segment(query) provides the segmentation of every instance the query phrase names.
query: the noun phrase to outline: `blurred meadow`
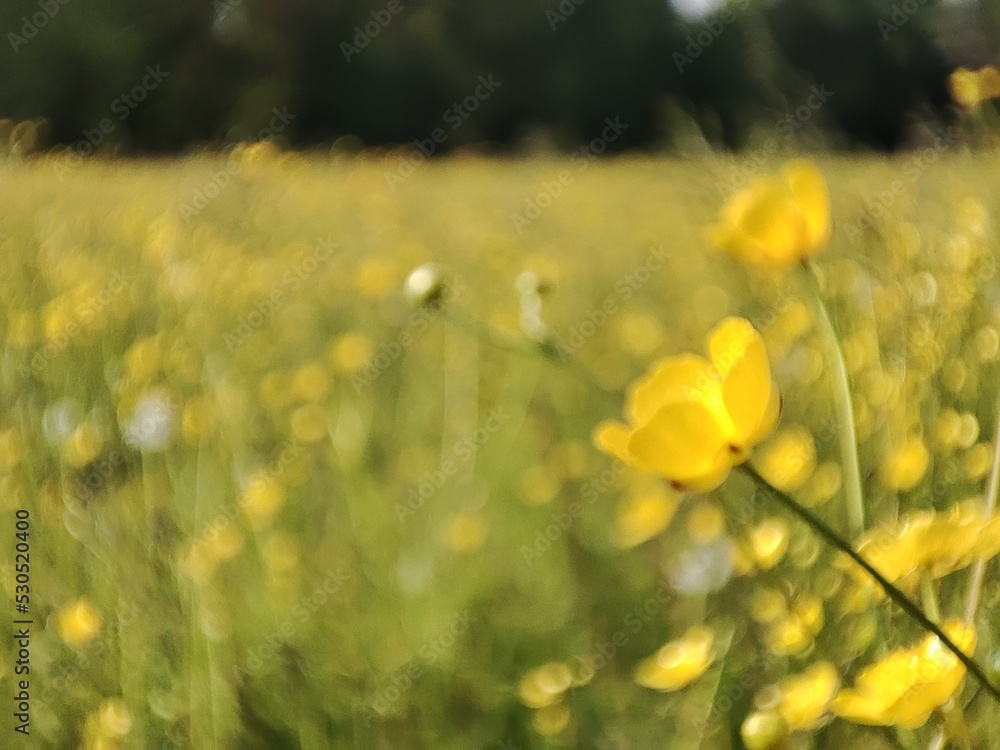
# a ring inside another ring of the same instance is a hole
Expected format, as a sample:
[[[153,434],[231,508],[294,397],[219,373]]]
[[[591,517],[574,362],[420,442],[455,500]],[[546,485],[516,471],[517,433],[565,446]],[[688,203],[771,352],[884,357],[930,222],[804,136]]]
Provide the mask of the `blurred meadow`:
[[[463,154],[428,162],[397,181],[399,152],[302,156],[259,142],[219,155],[164,161],[66,160],[48,155],[0,162],[0,401],[0,503],[5,511],[1,599],[14,612],[13,518],[20,507],[31,517],[31,747],[348,748],[927,748],[945,736],[957,748],[997,747],[998,704],[969,676],[927,723],[868,727],[830,714],[829,698],[874,662],[927,636],[918,624],[871,592],[824,541],[741,473],[706,494],[681,492],[600,452],[591,439],[596,424],[621,414],[624,391],[659,358],[702,348],[706,335],[726,316],[744,316],[762,334],[783,403],[777,430],[752,453],[756,470],[851,540],[836,408],[835,368],[805,274],[770,275],[745,270],[707,238],[722,203],[753,177],[778,171],[780,155],[499,159]],[[994,456],[1000,331],[996,220],[1000,213],[1000,164],[994,152],[957,146],[882,157],[816,157],[829,187],[833,232],[815,266],[850,381],[868,528],[917,512],[979,513]],[[904,590],[946,616],[962,616],[968,591],[969,566],[947,565]],[[977,610],[975,657],[993,677],[1000,671],[1000,581],[991,565]],[[17,643],[4,638],[0,670],[12,690]]]

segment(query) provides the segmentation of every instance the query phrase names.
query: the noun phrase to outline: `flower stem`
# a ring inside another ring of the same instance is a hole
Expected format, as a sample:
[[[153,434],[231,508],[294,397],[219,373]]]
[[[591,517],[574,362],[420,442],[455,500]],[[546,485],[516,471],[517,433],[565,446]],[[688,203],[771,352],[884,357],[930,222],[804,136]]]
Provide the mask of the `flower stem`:
[[[852,548],[850,544],[814,513],[800,505],[789,495],[773,487],[748,463],[739,467],[772,497],[805,522],[835,548],[847,555],[873,578],[891,599],[907,614],[929,632],[933,633],[948,650],[952,652],[994,698],[1000,703],[1000,689],[992,684],[984,672],[981,666],[967,655],[901,591],[891,583]]]
[[[858,537],[863,533],[865,525],[865,515],[858,454],[858,445],[852,400],[846,366],[838,339],[822,296],[814,265],[806,263],[806,275],[814,297],[819,320],[834,369],[837,391],[835,406],[838,418],[841,461],[844,466],[844,484],[847,503],[848,527],[851,536]]]
[[[984,508],[984,517],[989,520],[994,514],[997,506],[998,492],[1000,488],[1000,415],[998,413],[996,433],[994,439],[994,456],[986,493]],[[987,560],[981,557],[975,564],[972,571],[965,613],[965,624],[972,625],[978,606],[985,574]]]
[[[618,400],[621,396],[618,392],[607,388],[564,346],[552,337],[541,341],[535,341],[525,338],[518,338],[501,332],[454,305],[448,305],[443,314],[446,322],[494,347],[511,352],[530,355],[537,354],[556,364],[566,366],[576,372],[591,388],[607,397]]]

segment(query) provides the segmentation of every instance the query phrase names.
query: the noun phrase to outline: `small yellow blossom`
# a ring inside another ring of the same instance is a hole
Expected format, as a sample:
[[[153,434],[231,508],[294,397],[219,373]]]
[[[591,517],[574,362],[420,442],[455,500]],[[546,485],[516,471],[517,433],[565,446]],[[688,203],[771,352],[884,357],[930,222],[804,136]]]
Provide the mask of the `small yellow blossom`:
[[[813,473],[816,467],[816,448],[812,436],[808,430],[799,426],[791,426],[780,431],[759,450],[759,458],[755,459],[755,466],[761,474],[773,487],[786,492],[792,492],[803,486]]]
[[[836,693],[839,685],[839,678],[836,668],[828,662],[818,662],[800,674],[786,678],[779,683],[780,698],[778,704],[778,711],[790,730],[795,731],[799,730],[808,731],[818,727]]]
[[[573,684],[573,675],[571,670],[564,662],[549,662],[524,675],[519,683],[518,694],[522,703],[531,708],[539,709],[556,703]]]
[[[62,454],[65,461],[72,467],[81,468],[89,464],[97,458],[103,446],[103,440],[99,431],[92,423],[84,423],[76,427],[66,440],[62,447]]]
[[[857,552],[888,580],[906,592],[912,592],[922,570],[935,579],[967,567],[980,558],[990,559],[1000,553],[1000,515],[984,519],[980,501],[971,501],[956,505],[950,511],[938,513],[930,511],[912,512],[895,521],[884,523],[868,532],[857,545]],[[857,591],[852,609],[863,608],[870,599],[884,599],[884,593],[854,562],[842,556],[837,564],[850,572],[857,585]]]
[[[634,677],[637,683],[645,687],[666,692],[680,690],[704,674],[714,658],[713,647],[714,635],[711,629],[706,626],[696,626],[687,631],[681,638],[669,642],[659,649],[656,653],[639,664],[636,668]]]
[[[374,347],[370,340],[365,335],[355,332],[351,332],[338,337],[331,346],[329,357],[331,363],[338,372],[349,374],[357,374],[363,371],[368,364],[374,352]]]
[[[254,527],[259,529],[267,526],[285,503],[285,491],[283,486],[274,478],[263,472],[257,472],[247,483],[241,502],[242,510]]]
[[[722,208],[721,222],[713,231],[714,243],[742,261],[754,266],[775,269],[783,269],[818,252],[827,241],[830,231],[830,210],[828,190],[824,178],[816,166],[806,160],[794,160],[785,165],[780,178],[762,176],[731,197]]]
[[[771,570],[780,562],[788,548],[790,531],[787,523],[780,519],[775,518],[766,520],[751,530],[749,541],[755,563],[760,570]]]
[[[941,643],[939,638],[931,633],[915,646],[898,649],[863,671],[856,680],[854,688],[841,690],[833,701],[832,710],[837,716],[856,723],[880,726],[896,726],[913,729],[923,726],[934,709],[942,705],[957,691],[967,670],[957,657]],[[954,618],[943,625],[942,629],[964,653],[971,655],[974,650],[976,639],[975,630]]]
[[[985,101],[1000,97],[1000,72],[992,64],[975,71],[960,67],[953,71],[948,78],[948,88],[953,100],[960,106],[969,111],[974,111]]]
[[[926,446],[920,438],[914,437],[907,440],[890,452],[883,465],[883,479],[886,485],[894,489],[903,491],[911,489],[917,485],[926,473],[929,463],[930,456]]]
[[[752,448],[773,431],[780,409],[780,396],[772,378],[763,340],[749,322],[741,318],[727,318],[711,332],[708,342],[710,360],[694,355],[665,358],[631,388],[627,409],[630,425],[607,421],[598,426],[593,437],[599,447],[629,465],[670,479],[676,488],[707,491],[719,487],[733,467],[746,461]]]
[[[562,701],[538,709],[534,714],[532,721],[533,726],[541,735],[550,736],[562,732],[568,725],[571,719],[570,709]]]
[[[57,629],[62,640],[71,646],[78,647],[85,645],[99,632],[102,622],[101,613],[85,598],[81,598],[64,606],[56,615]]]
[[[632,548],[658,535],[670,524],[678,505],[678,498],[664,490],[657,489],[649,492],[626,497],[620,504],[617,510],[613,535],[617,545],[623,548]]]
[[[460,513],[453,516],[448,522],[445,529],[445,535],[448,546],[453,550],[460,553],[471,553],[481,548],[486,539],[488,532],[488,528],[480,513]]]

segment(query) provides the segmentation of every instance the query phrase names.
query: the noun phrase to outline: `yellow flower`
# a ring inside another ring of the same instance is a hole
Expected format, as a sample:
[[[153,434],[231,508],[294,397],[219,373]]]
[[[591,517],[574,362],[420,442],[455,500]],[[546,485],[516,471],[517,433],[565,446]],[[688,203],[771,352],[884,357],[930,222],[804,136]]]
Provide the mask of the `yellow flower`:
[[[913,488],[919,483],[926,473],[929,463],[930,455],[923,441],[918,437],[912,437],[904,442],[889,453],[883,464],[883,479],[886,485],[894,489],[906,491]]]
[[[706,626],[696,626],[687,631],[681,638],[667,643],[653,655],[646,659],[637,666],[634,674],[636,682],[645,687],[666,692],[682,689],[704,674],[714,658],[713,647],[714,635],[711,629]]]
[[[656,488],[648,492],[629,496],[619,505],[615,520],[614,539],[617,546],[628,549],[637,546],[660,534],[670,524],[678,505],[678,498],[669,494],[663,489]]]
[[[714,243],[743,262],[764,268],[783,269],[818,252],[827,241],[830,231],[830,210],[828,189],[821,173],[815,165],[805,160],[794,160],[785,165],[780,178],[760,177],[731,197],[722,208],[721,220],[712,233]]]
[[[59,634],[63,641],[72,646],[79,647],[89,642],[99,631],[103,620],[98,610],[86,598],[82,598],[65,605],[57,614],[57,627]]]
[[[982,102],[995,98],[1000,97],[1000,72],[994,66],[990,65],[975,71],[960,67],[953,71],[948,78],[948,88],[953,100],[959,105],[969,111],[977,109]]]
[[[839,678],[836,668],[828,662],[819,662],[800,674],[786,678],[778,686],[780,695],[778,711],[789,729],[793,731],[801,730],[806,731],[814,729],[821,721],[839,686]]]
[[[676,488],[706,491],[719,487],[733,467],[746,461],[752,447],[768,436],[775,428],[780,408],[780,393],[771,378],[770,367],[762,338],[749,322],[741,318],[727,318],[711,332],[707,343],[710,360],[689,354],[664,359],[631,388],[627,407],[629,425],[609,421],[599,424],[593,436],[598,447],[633,467],[668,478]]]
[[[933,578],[940,578],[970,565],[980,558],[990,559],[1000,553],[1000,515],[985,520],[979,500],[957,504],[948,512],[937,513],[928,511],[910,513],[898,520],[881,524],[863,537],[857,547],[858,553],[887,579],[906,592],[911,592],[919,578],[918,572],[923,571]],[[860,598],[859,605],[863,607],[871,598],[882,599],[885,595],[856,564],[845,558],[840,558],[837,564],[850,571],[859,589],[868,596]]]
[[[563,695],[573,684],[573,677],[572,672],[568,666],[561,662],[550,662],[524,675],[519,684],[518,692],[522,703],[530,708],[539,709],[552,705],[561,699]]]
[[[965,673],[965,666],[933,635],[928,635],[922,642],[909,648],[898,649],[874,665],[862,671],[853,688],[839,691],[831,706],[835,714],[849,721],[866,725],[895,726],[911,729],[921,727],[927,720],[933,710],[947,701],[959,688]],[[972,654],[976,640],[975,630],[954,618],[945,623],[942,629],[965,654]]]

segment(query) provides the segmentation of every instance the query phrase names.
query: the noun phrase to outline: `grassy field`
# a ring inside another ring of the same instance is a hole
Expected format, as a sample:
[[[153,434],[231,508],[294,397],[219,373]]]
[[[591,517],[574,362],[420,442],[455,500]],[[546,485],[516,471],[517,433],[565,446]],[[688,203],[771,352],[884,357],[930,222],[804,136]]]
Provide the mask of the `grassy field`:
[[[774,706],[781,681],[821,661],[832,663],[844,685],[891,650],[920,641],[924,631],[887,602],[858,602],[855,581],[818,537],[738,473],[709,495],[685,495],[616,463],[591,444],[594,426],[621,413],[624,389],[659,357],[702,348],[705,334],[727,315],[745,316],[763,333],[784,402],[778,433],[755,453],[755,465],[844,534],[847,521],[831,362],[804,275],[756,276],[711,246],[705,235],[740,172],[775,172],[779,159],[543,159],[503,162],[467,156],[401,169],[400,156],[305,158],[257,145],[223,158],[137,163],[40,159],[0,164],[0,488],[3,603],[14,619],[17,509],[29,511],[31,747],[360,748],[737,748],[747,714]],[[820,158],[832,195],[833,236],[816,263],[850,378],[868,526],[915,509],[947,510],[983,494],[994,452],[1000,334],[996,220],[1000,213],[1000,163],[995,156],[926,151],[890,158]],[[943,724],[937,715],[920,728],[872,728],[826,717],[781,741],[786,748],[927,748]],[[710,666],[680,690],[658,691],[636,683],[636,668],[665,644],[702,624],[713,633]],[[998,747],[999,706],[968,677],[945,722],[956,747]],[[990,566],[978,610],[976,660],[998,667],[1000,580]],[[966,568],[913,590],[921,605],[961,617],[970,578]],[[18,643],[5,638],[0,663],[8,698],[17,692]],[[547,331],[572,358],[548,357],[536,341]],[[9,702],[2,732],[15,738]]]

